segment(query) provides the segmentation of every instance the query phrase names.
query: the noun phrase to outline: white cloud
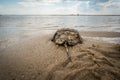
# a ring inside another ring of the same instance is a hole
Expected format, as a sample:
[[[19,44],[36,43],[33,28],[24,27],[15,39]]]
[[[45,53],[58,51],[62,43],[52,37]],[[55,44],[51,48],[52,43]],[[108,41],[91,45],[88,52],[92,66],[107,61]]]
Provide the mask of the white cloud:
[[[3,12],[8,14],[11,13],[12,15],[12,13],[16,14],[14,13],[19,14],[32,14],[30,15],[35,14],[37,15],[42,14],[78,14],[76,13],[83,14],[120,14],[120,1],[118,2],[117,0],[117,2],[113,0],[109,0],[109,1],[102,3],[104,2],[100,3],[102,2],[98,2],[94,4],[90,4],[90,3],[96,1],[94,0],[95,1],[89,0],[25,0],[17,3],[19,4],[16,8],[16,5],[12,7],[6,6],[0,6],[0,13],[4,13]],[[100,9],[93,9],[95,8],[99,7],[97,6],[101,6]],[[113,8],[114,6],[115,8],[115,9]]]
[[[107,1],[109,2],[101,3],[97,4],[103,7],[102,8],[100,11],[97,11],[102,14],[118,14],[119,16],[120,12],[120,1],[116,1],[118,2],[111,0]]]
[[[79,9],[78,11],[78,7],[81,3],[82,2],[78,2],[76,5],[68,6],[56,6],[56,5],[53,7],[51,7],[51,4],[53,6],[54,4],[63,2],[63,0],[27,0],[23,2],[21,2],[17,3],[25,7],[28,7],[27,10],[20,11],[23,12],[27,12],[31,13],[32,12],[34,14],[69,14],[78,13]],[[69,0],[67,0],[65,1],[69,3]],[[36,12],[38,13],[35,13]]]
[[[80,14],[84,14],[84,12],[82,10],[83,7],[81,7],[83,4],[84,3],[86,7],[89,7],[89,3],[88,5],[89,1],[85,1],[87,2],[78,2],[74,5],[70,6],[63,7],[65,6],[55,8],[55,12],[59,12],[61,14],[75,14],[79,13]]]
[[[44,3],[46,2],[42,3],[44,2],[31,1],[27,1],[25,2],[21,2],[17,3],[19,4],[26,7],[32,7],[41,6],[52,5],[49,3]]]
[[[19,2],[17,3],[23,6],[30,7],[42,6],[46,6],[51,5],[62,2],[64,0],[27,0],[25,1]]]
[[[120,2],[115,2],[111,0],[109,1],[104,3],[100,3],[97,5],[103,6],[105,8],[109,8],[111,6],[112,9],[112,6],[120,7]]]
[[[68,2],[81,1],[79,2],[84,1],[90,1],[88,0],[27,0],[23,1],[17,3],[23,6],[30,7],[42,6],[46,6],[53,5],[57,3]]]

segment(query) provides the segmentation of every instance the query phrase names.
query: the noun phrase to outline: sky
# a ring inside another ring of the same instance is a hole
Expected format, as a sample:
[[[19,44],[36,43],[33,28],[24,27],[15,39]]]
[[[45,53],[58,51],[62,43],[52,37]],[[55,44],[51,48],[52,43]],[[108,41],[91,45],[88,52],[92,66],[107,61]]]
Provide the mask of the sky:
[[[61,14],[63,15],[74,14],[79,14],[83,15],[81,14],[92,15],[120,15],[120,0],[0,0],[0,14],[4,14],[9,15],[13,14],[18,15],[52,15],[59,14],[57,15]]]

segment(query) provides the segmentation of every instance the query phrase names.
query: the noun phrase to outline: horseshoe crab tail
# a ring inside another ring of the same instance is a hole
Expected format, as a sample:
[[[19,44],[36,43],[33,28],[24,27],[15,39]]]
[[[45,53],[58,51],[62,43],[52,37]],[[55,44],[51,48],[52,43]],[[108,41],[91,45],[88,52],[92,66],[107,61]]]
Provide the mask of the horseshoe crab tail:
[[[65,47],[68,59],[72,62],[71,57],[69,53],[69,49],[67,43],[65,41],[64,47]]]

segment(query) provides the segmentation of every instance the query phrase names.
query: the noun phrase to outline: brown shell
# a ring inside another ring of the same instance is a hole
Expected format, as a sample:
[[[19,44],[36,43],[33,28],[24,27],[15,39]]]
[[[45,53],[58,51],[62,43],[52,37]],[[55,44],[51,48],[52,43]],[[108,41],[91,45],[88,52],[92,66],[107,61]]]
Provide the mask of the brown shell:
[[[54,36],[53,35],[52,41],[59,45],[63,45],[63,44],[67,43],[67,45],[72,46],[77,44],[78,43],[82,43],[82,39],[80,35],[79,36],[79,32],[73,29],[61,29],[57,31],[56,32]]]

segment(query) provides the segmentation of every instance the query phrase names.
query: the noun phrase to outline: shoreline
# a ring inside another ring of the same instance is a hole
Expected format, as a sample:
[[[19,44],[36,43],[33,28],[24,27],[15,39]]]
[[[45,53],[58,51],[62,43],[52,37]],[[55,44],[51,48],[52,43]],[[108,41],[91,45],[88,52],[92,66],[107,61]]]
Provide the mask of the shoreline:
[[[100,41],[106,43],[120,44],[120,32],[114,32],[100,31],[79,31],[79,34],[84,38],[94,40]],[[19,35],[17,36],[16,36],[12,37],[14,36],[7,38],[8,37],[4,38],[0,38],[0,51],[8,47],[12,47],[12,45],[19,44],[21,42],[23,42],[27,40],[36,38],[37,37],[48,35],[48,34],[53,35],[54,34],[56,30],[41,30],[38,32],[33,33],[35,32],[33,32],[27,35],[23,36],[18,37],[20,36]]]

